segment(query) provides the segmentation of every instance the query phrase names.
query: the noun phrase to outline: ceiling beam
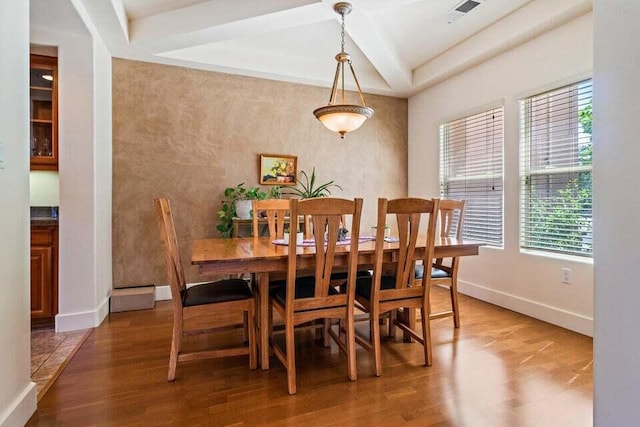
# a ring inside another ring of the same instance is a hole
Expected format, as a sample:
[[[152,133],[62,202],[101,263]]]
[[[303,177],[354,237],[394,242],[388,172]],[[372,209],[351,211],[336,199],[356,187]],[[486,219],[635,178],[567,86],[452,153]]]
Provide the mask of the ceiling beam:
[[[122,0],[110,0],[114,11],[116,14],[117,18],[126,40],[129,41],[129,28],[128,21],[125,8]]]
[[[354,10],[346,19],[346,31],[353,41],[376,69],[392,90],[401,93],[408,93],[411,89],[411,69],[403,62],[394,46],[389,42],[389,38],[381,34],[379,27],[374,24],[368,14],[364,11],[360,11]],[[344,49],[348,51],[348,47]]]
[[[151,53],[163,53],[225,40],[241,38],[253,35],[331,19],[331,14],[320,0],[244,0],[240,2],[236,0],[214,0],[172,11],[130,21],[129,26],[132,45],[144,48]]]

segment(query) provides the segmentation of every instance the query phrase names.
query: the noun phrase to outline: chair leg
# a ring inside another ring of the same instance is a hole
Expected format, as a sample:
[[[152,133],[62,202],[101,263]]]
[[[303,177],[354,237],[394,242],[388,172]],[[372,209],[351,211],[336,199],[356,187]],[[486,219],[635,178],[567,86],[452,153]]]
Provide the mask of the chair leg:
[[[323,323],[322,337],[323,341],[323,346],[326,347],[330,347],[330,339],[329,330],[331,327],[331,319],[327,318],[323,318],[325,319],[322,319]]]
[[[429,315],[428,311],[430,311],[424,307],[421,310],[421,320],[422,324],[424,345],[423,346],[424,350],[425,364],[427,366],[431,366],[432,364],[431,334],[430,327]]]
[[[396,327],[394,323],[397,318],[397,310],[393,310],[389,312],[388,327],[388,333],[389,337],[395,337],[396,335]]]
[[[355,345],[355,322],[353,309],[347,308],[346,331],[346,349],[347,351],[348,375],[349,380],[353,381],[357,380],[356,350]]]
[[[249,338],[249,328],[250,330],[249,323],[249,316],[250,318],[248,311],[244,311],[243,314],[243,340],[245,343],[248,342]]]
[[[170,353],[168,376],[168,382],[174,381],[176,372],[178,356],[180,352],[183,330],[183,324],[182,313],[179,314],[179,317],[174,311],[174,317],[171,348]]]
[[[251,370],[256,370],[258,363],[257,345],[255,321],[256,319],[255,301],[251,300],[249,303],[248,315],[249,321],[248,339],[249,341],[249,364]]]
[[[271,328],[270,324],[272,317],[272,311],[269,302],[269,292],[268,287],[269,281],[269,277],[268,273],[260,273],[258,276],[258,282],[259,294],[257,303],[259,306],[259,335],[260,363],[263,370],[269,369],[269,340]]]
[[[287,375],[288,391],[290,395],[296,394],[296,378],[295,355],[294,327],[292,322],[286,322],[285,329],[286,353],[286,357],[287,365],[286,363]]]
[[[458,301],[457,280],[452,280],[452,283],[450,287],[450,291],[452,307],[454,323],[455,328],[460,328],[459,306]]]
[[[382,373],[381,357],[380,328],[379,320],[380,314],[377,309],[372,309],[370,312],[370,338],[372,346],[373,358],[374,356],[375,375],[379,377]]]
[[[315,328],[315,339],[318,340],[322,340],[323,342],[323,346],[327,346],[325,337],[326,333],[325,334],[326,328],[326,319],[319,319],[321,320],[314,321],[314,323],[321,322],[322,322],[323,326],[321,329],[317,328],[316,330]]]

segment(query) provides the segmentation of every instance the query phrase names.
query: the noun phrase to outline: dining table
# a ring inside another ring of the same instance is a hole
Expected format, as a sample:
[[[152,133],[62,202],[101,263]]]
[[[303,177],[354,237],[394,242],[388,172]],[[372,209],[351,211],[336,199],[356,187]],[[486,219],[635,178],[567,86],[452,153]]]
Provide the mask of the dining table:
[[[264,370],[269,369],[269,337],[268,324],[269,286],[270,276],[277,275],[283,276],[286,272],[288,261],[288,246],[274,243],[271,237],[248,237],[246,238],[218,238],[200,239],[193,241],[191,263],[197,267],[201,276],[255,274],[257,281],[259,316],[257,320],[260,367]],[[442,258],[478,255],[482,242],[444,237],[436,237],[434,252],[434,258]],[[358,269],[367,268],[373,265],[375,253],[375,241],[371,238],[361,240],[358,246]],[[315,267],[315,246],[298,246],[296,252],[298,269],[313,271]],[[341,245],[336,247],[336,255],[334,261],[334,268],[347,268],[350,245]],[[385,242],[383,248],[383,262],[393,262],[399,251],[399,243],[391,241]],[[419,243],[416,248],[415,259],[424,258],[424,243]],[[418,239],[423,242],[427,239]]]

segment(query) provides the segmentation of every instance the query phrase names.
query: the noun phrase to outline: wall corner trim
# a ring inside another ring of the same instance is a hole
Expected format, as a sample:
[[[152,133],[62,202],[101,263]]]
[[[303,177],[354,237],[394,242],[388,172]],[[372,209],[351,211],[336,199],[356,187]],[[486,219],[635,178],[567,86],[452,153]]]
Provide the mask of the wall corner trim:
[[[163,285],[161,286],[156,286],[156,292],[155,301],[160,301],[171,300],[171,295],[170,286],[168,285]]]
[[[4,412],[0,413],[0,427],[9,427],[21,425],[25,425],[36,410],[37,408],[37,393],[36,384],[33,382],[29,382],[22,392],[19,394],[9,407],[4,410]]]
[[[55,328],[56,332],[64,332],[98,327],[106,317],[109,311],[109,297],[106,297],[94,310],[72,313],[60,314],[56,315],[55,322]]]

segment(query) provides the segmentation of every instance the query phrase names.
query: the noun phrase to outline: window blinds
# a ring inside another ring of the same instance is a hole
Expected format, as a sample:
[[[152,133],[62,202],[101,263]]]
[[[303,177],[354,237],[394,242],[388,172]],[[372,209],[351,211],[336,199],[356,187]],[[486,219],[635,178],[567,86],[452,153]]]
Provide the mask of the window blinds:
[[[592,255],[592,139],[591,135],[592,83],[588,80],[527,98],[520,102],[521,186],[521,209],[520,244],[522,248],[541,250],[587,256]]]
[[[440,194],[441,198],[466,200],[463,234],[463,238],[482,241],[495,246],[502,246],[503,240],[503,107],[499,107],[440,125]]]

